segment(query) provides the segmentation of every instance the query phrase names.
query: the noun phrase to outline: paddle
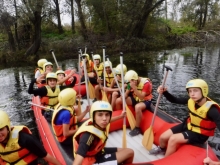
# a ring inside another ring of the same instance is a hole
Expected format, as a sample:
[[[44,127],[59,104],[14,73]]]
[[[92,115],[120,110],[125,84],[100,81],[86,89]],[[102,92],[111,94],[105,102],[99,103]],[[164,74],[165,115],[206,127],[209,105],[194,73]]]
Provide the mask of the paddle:
[[[123,107],[123,111],[127,112],[126,111],[125,106],[125,101],[124,92],[125,94],[124,89],[124,80],[123,65],[123,54],[124,53],[120,52],[120,59],[121,71],[122,83],[122,87],[121,92],[122,90],[122,94],[121,97],[122,95]],[[123,136],[122,143],[122,147],[125,148],[127,147],[126,134],[126,117],[124,117],[123,122]]]
[[[89,88],[88,83],[88,79],[87,75],[88,77],[87,73],[86,66],[85,56],[81,58],[83,58],[83,59],[84,73],[86,85],[86,92],[88,105],[90,106],[89,95]]]
[[[105,72],[107,74],[105,70],[105,51],[106,47],[104,46],[102,46],[103,50],[103,60],[104,68],[103,73],[104,77],[103,75],[104,79],[103,77],[104,81],[104,89],[106,87],[106,81]],[[105,90],[103,90],[102,94],[103,93],[104,96],[104,92],[106,96]]]
[[[52,48],[50,51],[51,52],[53,57],[56,64],[57,68],[59,68],[59,66],[55,56],[54,51]]]
[[[89,98],[91,99],[94,99],[95,97],[95,90],[93,86],[90,82],[88,77],[87,75],[87,80],[85,75],[87,74],[87,70],[85,70],[86,68],[86,62],[84,68],[84,72],[85,76],[84,74],[85,78],[85,81],[89,81],[88,82]],[[81,55],[81,57],[83,57],[82,54],[81,48],[79,48],[79,51]]]
[[[206,151],[206,158],[208,158],[208,150],[209,144],[208,146],[208,142],[207,140]],[[204,163],[204,165],[209,165],[206,163]]]
[[[156,104],[153,116],[150,127],[144,132],[144,135],[142,141],[143,146],[148,150],[151,150],[152,148],[153,143],[154,139],[153,130],[153,126],[155,118],[158,108],[159,104],[162,94],[160,92],[156,103]],[[166,68],[166,74],[163,81],[162,86],[163,87],[164,87],[166,80],[169,70],[172,71],[172,69],[168,66],[164,65],[164,68]]]
[[[126,111],[126,112],[129,124],[132,130],[133,129],[135,128],[136,121],[133,115],[133,114],[127,105],[125,101]],[[119,88],[119,91],[122,97],[123,96],[125,95],[122,95],[122,89],[121,89],[115,74],[113,69],[112,66],[110,66],[113,73],[114,79],[116,83],[118,88]],[[107,60],[109,62],[110,62],[108,57]],[[122,79],[123,79],[123,78],[121,75]],[[123,73],[123,70],[122,71]]]
[[[41,105],[30,102],[27,103],[30,104],[34,106],[36,106],[40,108],[52,111],[54,111],[54,109],[51,109],[44,106],[41,106]]]
[[[81,78],[79,78],[78,92],[79,96],[78,101],[78,110],[77,115],[80,115],[81,113],[81,87],[80,82],[81,84]],[[80,61],[80,54],[79,52],[78,59],[78,65],[79,77],[81,77]]]
[[[94,65],[95,65],[95,69],[94,69],[96,73],[97,77],[98,78],[99,78],[98,73],[97,69],[96,71],[97,68],[98,69],[95,62],[93,54],[93,52],[91,52],[92,57]],[[102,91],[102,100],[108,102],[108,99],[105,92]],[[99,84],[100,90],[102,86],[100,82]]]

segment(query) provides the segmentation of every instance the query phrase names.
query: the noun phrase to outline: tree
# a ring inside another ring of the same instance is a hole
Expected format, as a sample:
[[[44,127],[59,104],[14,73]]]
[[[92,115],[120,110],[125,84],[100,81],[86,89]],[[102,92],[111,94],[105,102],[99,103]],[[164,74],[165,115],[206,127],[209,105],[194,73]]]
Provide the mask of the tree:
[[[25,1],[27,0],[22,0],[22,4],[23,3],[25,7],[23,11],[24,11],[26,15],[29,19],[29,20],[32,24],[34,28],[34,31],[32,44],[28,49],[25,54],[25,55],[29,55],[36,54],[40,47],[41,43],[41,26],[42,16],[41,16],[44,3],[44,0],[31,0]]]
[[[53,0],[53,1],[55,4],[56,16],[57,16],[58,30],[61,35],[63,32],[64,32],[62,26],[60,17],[60,13],[59,0]]]

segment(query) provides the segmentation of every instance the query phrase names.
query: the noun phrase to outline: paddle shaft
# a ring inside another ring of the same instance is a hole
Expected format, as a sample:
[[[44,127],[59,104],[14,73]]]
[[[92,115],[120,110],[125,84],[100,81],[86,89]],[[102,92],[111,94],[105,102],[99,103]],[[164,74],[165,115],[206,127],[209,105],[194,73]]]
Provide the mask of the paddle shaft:
[[[52,111],[54,111],[54,109],[46,108],[48,107],[43,106],[30,102],[27,103],[30,104],[34,106],[36,106],[40,108]]]
[[[104,77],[103,75],[104,83],[104,87],[106,87],[106,83],[105,78],[106,80],[105,76],[105,72],[107,74],[105,70],[105,46],[103,46],[103,57],[104,71]]]
[[[87,73],[86,64],[85,58],[83,58],[83,59],[84,73],[86,85],[86,89],[87,93],[86,91],[88,105],[90,106],[89,95],[88,91],[89,93],[88,82],[88,77]]]
[[[57,61],[53,50],[51,50],[52,55],[56,64],[56,65],[58,69],[59,66]]]
[[[79,78],[79,85],[78,90],[79,96],[81,93],[81,84],[80,86],[81,82],[81,74],[80,61],[80,53],[79,55],[78,60],[78,64]]]
[[[153,116],[151,123],[151,126],[153,126],[155,118],[158,108],[159,104],[162,94],[160,92],[156,103],[156,104]],[[171,68],[164,65],[164,66],[166,69],[166,74],[163,81],[162,86],[163,89],[168,75],[168,71],[171,70],[172,72],[172,69]]]

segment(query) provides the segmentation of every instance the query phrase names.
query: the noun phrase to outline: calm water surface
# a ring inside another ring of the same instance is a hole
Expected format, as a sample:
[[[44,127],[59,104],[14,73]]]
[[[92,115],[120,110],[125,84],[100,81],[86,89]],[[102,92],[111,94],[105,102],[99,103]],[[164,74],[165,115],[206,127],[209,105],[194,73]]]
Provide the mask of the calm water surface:
[[[146,53],[146,52],[135,54],[124,54],[124,62],[129,69],[137,70],[138,75],[148,77],[153,81],[154,89],[154,102],[156,102],[158,95],[155,91],[162,82],[164,75],[163,65],[164,63],[172,68],[174,70],[168,74],[166,85],[171,93],[177,96],[188,96],[185,87],[186,83],[191,79],[197,78],[201,78],[208,82],[209,86],[209,97],[219,103],[220,103],[220,86],[219,82],[220,78],[220,66],[219,62],[220,58],[220,48],[215,46],[211,47],[205,47],[201,48],[195,47],[189,47],[181,49],[176,49],[167,51],[167,55],[163,55],[165,52],[156,52]],[[6,110],[9,114],[13,125],[17,125],[21,124],[26,125],[37,135],[37,131],[32,111],[27,103],[27,102],[31,100],[31,96],[27,92],[28,86],[31,80],[34,76],[34,71],[35,67],[25,66],[27,67],[7,68],[0,70],[0,108]],[[160,103],[160,107],[173,116],[182,120],[187,116],[187,110],[186,106],[171,104],[162,97]],[[58,61],[59,65],[64,69],[72,68],[77,66],[77,60],[71,59],[62,62]],[[113,67],[120,63],[119,56],[114,56],[109,58],[113,63]]]

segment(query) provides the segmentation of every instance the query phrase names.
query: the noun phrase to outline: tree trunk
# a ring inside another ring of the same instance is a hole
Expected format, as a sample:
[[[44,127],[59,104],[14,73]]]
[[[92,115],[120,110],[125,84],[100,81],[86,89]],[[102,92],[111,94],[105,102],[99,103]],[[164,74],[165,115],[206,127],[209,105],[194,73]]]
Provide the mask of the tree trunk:
[[[75,34],[75,23],[74,10],[74,0],[70,0],[71,8],[71,24],[72,34]]]
[[[20,49],[20,44],[18,36],[17,27],[17,20],[18,16],[17,7],[16,0],[14,0],[15,14],[15,22],[14,27],[15,27],[14,31],[15,35],[15,39],[17,44],[18,49],[20,50],[21,48]]]
[[[88,38],[87,30],[83,14],[82,10],[81,1],[82,0],[75,0],[76,4],[77,2],[78,11],[78,15],[81,26],[81,32],[84,39],[85,40],[89,39]]]
[[[60,15],[59,1],[60,0],[54,0],[54,1],[56,8],[57,19],[58,23],[57,21],[58,25],[58,29],[60,35],[61,34],[64,32],[62,27]]]
[[[202,25],[203,29],[204,28],[206,23],[208,10],[208,4],[209,0],[205,0],[205,4],[204,15]]]
[[[36,54],[40,47],[41,41],[41,18],[42,20],[41,15],[41,13],[37,11],[35,11],[34,14],[35,19],[34,20],[36,21],[32,22],[34,25],[34,38],[33,43],[28,49],[25,54],[26,55],[31,55]]]
[[[143,32],[146,25],[147,20],[150,14],[154,9],[160,5],[161,5],[162,2],[166,0],[159,0],[154,4],[153,5],[154,0],[146,0],[144,5],[142,9],[140,10],[142,11],[140,16],[139,15],[134,19],[136,20],[132,21],[131,26],[130,24],[129,28],[132,27],[131,30],[131,31],[128,35],[129,39],[131,37],[142,37]]]

